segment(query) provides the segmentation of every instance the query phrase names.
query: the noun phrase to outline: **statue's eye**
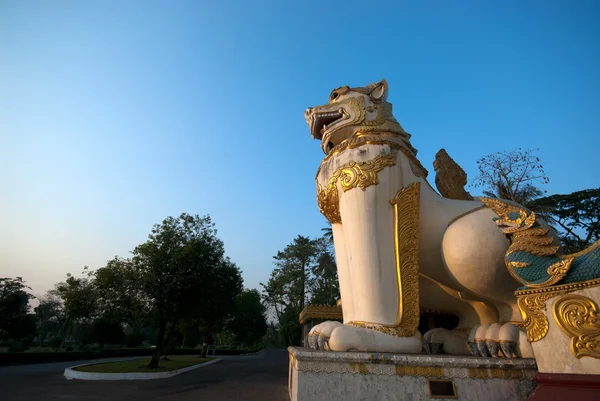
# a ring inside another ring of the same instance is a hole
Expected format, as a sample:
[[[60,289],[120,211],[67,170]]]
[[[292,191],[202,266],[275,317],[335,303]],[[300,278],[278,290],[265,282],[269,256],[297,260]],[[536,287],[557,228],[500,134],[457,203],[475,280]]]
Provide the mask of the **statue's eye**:
[[[331,100],[335,100],[338,96],[338,93],[337,92],[333,92],[331,95]]]

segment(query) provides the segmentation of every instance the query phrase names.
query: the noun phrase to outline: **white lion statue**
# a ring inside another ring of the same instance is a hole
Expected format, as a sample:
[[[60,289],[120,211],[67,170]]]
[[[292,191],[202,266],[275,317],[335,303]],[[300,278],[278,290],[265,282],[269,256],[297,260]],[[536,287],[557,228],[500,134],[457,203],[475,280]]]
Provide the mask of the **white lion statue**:
[[[436,184],[442,195],[438,194],[426,180],[427,172],[416,157],[417,150],[410,144],[410,137],[393,116],[391,104],[387,102],[388,86],[385,80],[363,87],[341,87],[332,91],[327,104],[307,109],[305,115],[312,137],[319,140],[326,155],[317,172],[317,199],[320,210],[332,224],[344,322],[324,322],[314,327],[309,334],[310,347],[323,350],[416,353],[431,349],[453,354],[498,355],[500,349],[508,356],[533,357],[525,332],[517,327],[521,319],[514,292],[519,287],[505,266],[504,259],[510,242],[493,220],[497,215],[480,199],[473,199],[464,189],[466,175],[443,150],[439,152],[434,165],[437,172]],[[453,313],[460,319],[455,330],[434,329],[422,335],[417,331],[421,307]]]

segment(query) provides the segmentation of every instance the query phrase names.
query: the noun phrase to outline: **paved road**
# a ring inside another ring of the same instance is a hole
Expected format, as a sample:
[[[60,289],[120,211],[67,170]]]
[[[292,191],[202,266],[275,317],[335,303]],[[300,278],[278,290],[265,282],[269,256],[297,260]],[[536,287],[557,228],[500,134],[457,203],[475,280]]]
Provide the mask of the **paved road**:
[[[75,362],[0,367],[0,400],[5,401],[50,401],[61,400],[76,401],[80,400],[101,401],[134,401],[138,400],[149,401],[222,401],[229,400],[252,401],[288,401],[287,379],[288,375],[288,355],[286,350],[265,350],[256,355],[228,357],[221,357],[223,362],[211,365],[167,379],[132,381],[98,381],[66,380],[63,375],[64,368],[78,363]]]

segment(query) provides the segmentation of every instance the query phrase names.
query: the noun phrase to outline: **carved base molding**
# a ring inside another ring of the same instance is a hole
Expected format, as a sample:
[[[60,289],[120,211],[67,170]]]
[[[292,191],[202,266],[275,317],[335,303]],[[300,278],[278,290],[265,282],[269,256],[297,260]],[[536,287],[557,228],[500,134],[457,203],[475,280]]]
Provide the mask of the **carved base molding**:
[[[535,386],[533,378],[537,372],[535,360],[526,359],[479,358],[467,356],[435,355],[416,355],[356,352],[332,352],[316,351],[305,348],[289,347],[289,388],[290,399],[294,401],[369,400],[405,400],[418,401],[436,398],[432,391],[437,383],[443,383],[455,396],[437,398],[456,398],[465,401],[485,400],[490,401],[525,401]]]
[[[539,384],[526,401],[562,401],[566,400],[579,401],[596,401],[600,399],[600,375],[565,374],[538,373],[535,377],[535,381]]]

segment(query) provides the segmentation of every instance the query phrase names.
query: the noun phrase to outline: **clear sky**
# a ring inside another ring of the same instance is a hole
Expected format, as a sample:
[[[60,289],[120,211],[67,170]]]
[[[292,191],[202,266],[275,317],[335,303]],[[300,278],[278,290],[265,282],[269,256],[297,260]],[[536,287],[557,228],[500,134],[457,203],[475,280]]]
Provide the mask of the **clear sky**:
[[[0,1],[0,7],[0,276],[22,276],[38,295],[71,273],[79,274],[85,264],[96,270],[115,255],[123,256],[146,239],[152,225],[181,212],[212,215],[230,258],[242,268],[246,286],[254,289],[269,278],[273,256],[297,235],[318,236],[326,224],[316,205],[314,175],[323,156],[316,141],[311,138],[303,116],[304,108],[325,103],[332,88],[344,85],[360,86],[386,78],[395,115],[411,136],[419,158],[433,178],[433,156],[442,147],[474,178],[477,159],[493,151],[536,147],[549,177],[548,193],[566,193],[599,186],[600,66],[600,2],[596,1],[245,1]]]

